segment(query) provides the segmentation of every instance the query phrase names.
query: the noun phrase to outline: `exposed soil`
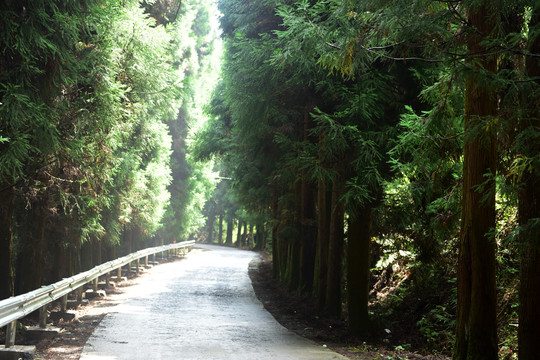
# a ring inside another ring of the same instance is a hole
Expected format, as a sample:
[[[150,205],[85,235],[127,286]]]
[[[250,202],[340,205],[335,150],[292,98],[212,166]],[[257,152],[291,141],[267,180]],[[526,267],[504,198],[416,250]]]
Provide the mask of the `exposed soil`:
[[[395,332],[388,334],[381,328],[381,333],[374,336],[362,338],[349,334],[343,322],[326,317],[318,312],[317,306],[311,298],[298,295],[294,292],[288,290],[272,277],[271,261],[266,254],[261,254],[262,261],[254,266],[250,266],[249,274],[256,294],[265,307],[283,326],[300,335],[327,346],[337,352],[351,359],[417,359],[430,360],[449,359],[441,355],[424,355],[404,350],[394,344],[399,344],[399,334]],[[130,273],[129,279],[121,283],[116,287],[108,288],[106,296],[95,300],[91,300],[89,304],[80,306],[76,309],[76,318],[68,322],[61,320],[51,324],[61,328],[60,334],[54,338],[37,342],[33,342],[25,338],[24,332],[18,331],[16,344],[33,344],[37,345],[35,359],[68,360],[78,359],[87,340],[101,320],[118,302],[122,300],[123,288],[137,282],[138,274]],[[34,325],[38,320],[30,318],[23,321],[23,325]],[[0,342],[4,336],[3,330],[0,334]],[[404,341],[411,341],[410,337]]]
[[[450,359],[443,355],[422,355],[418,353],[407,351],[397,344],[406,344],[422,342],[421,338],[411,338],[411,334],[407,332],[400,333],[395,330],[389,333],[383,327],[378,330],[374,330],[375,334],[362,337],[350,334],[343,322],[332,319],[319,312],[317,305],[312,298],[299,295],[295,292],[289,290],[272,277],[272,265],[269,257],[265,254],[261,254],[262,260],[257,266],[251,266],[249,272],[256,295],[265,307],[284,327],[295,332],[300,335],[325,345],[350,359],[411,359],[434,360]]]
[[[107,313],[119,302],[123,300],[122,294],[125,288],[137,282],[139,274],[135,273],[129,273],[127,281],[120,282],[117,286],[107,288],[105,297],[93,299],[87,305],[81,305],[75,310],[76,314],[75,319],[67,322],[60,320],[50,325],[59,327],[61,330],[59,335],[52,339],[46,339],[35,343],[36,347],[35,360],[42,360],[48,359],[53,360],[72,360],[79,359],[84,346],[86,342],[96,327]],[[17,341],[18,344],[23,343],[32,344],[32,341],[26,340],[22,334],[21,342]]]
[[[114,306],[125,299],[124,292],[125,288],[136,283],[143,272],[139,273],[133,272],[127,273],[127,279],[119,283],[115,286],[111,286],[106,289],[106,296],[92,299],[74,309],[67,311],[75,313],[75,318],[67,322],[62,319],[52,320],[50,315],[49,319],[48,326],[56,327],[60,329],[59,334],[53,338],[36,341],[28,337],[24,330],[26,327],[38,325],[38,314],[36,312],[23,319],[19,322],[19,326],[15,343],[18,345],[36,345],[36,350],[34,356],[34,360],[75,360],[80,358],[80,355],[86,342],[96,327],[107,313],[111,311]],[[54,302],[49,307],[49,313],[59,311],[60,307],[58,302]],[[0,343],[5,343],[5,330],[0,328]],[[173,262],[179,258],[170,258]]]

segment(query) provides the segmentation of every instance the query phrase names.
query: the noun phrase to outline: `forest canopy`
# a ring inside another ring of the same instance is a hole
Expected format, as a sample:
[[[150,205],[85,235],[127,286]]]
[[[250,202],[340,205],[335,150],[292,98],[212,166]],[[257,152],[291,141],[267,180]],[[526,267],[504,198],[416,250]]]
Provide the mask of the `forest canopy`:
[[[186,238],[203,222],[202,209],[205,194],[213,187],[207,175],[209,165],[192,161],[187,155],[187,140],[190,126],[197,127],[205,118],[200,108],[218,75],[219,44],[216,22],[216,5],[211,1],[182,1],[163,0],[143,1],[15,1],[7,0],[0,5],[0,244],[0,299],[29,291],[77,273],[118,256],[143,248]]]
[[[535,342],[540,338],[540,173],[540,2],[531,0],[393,0],[145,0],[23,1],[4,0],[0,8],[0,299],[20,294],[115,257],[148,246],[178,241],[194,235],[197,240],[257,249],[271,256],[274,276],[289,289],[316,302],[318,314],[346,324],[350,333],[359,338],[378,335],[389,323],[423,339],[413,350],[452,354],[454,359],[536,358]]]
[[[208,108],[212,118],[197,136],[193,150],[199,159],[214,159],[222,176],[232,180],[221,182],[206,208],[208,241],[223,242],[222,233],[227,228],[226,243],[232,243],[230,227],[238,227],[238,243],[271,250],[274,275],[292,290],[316,300],[320,312],[345,321],[353,334],[375,334],[385,322],[422,334],[426,345],[460,359],[495,359],[501,357],[535,358],[534,343],[540,336],[538,323],[540,286],[539,129],[539,3],[534,1],[352,1],[324,0],[251,1],[221,0],[219,4],[225,49],[223,75]]]

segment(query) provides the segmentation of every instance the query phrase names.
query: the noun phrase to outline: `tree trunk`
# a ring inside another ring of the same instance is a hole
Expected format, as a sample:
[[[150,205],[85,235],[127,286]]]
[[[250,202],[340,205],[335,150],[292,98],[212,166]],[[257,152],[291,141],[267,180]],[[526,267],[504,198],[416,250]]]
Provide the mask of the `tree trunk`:
[[[243,229],[241,239],[241,246],[247,246],[248,229],[247,225],[247,221],[243,221],[242,224]]]
[[[221,245],[223,244],[223,214],[220,214],[219,217],[219,222],[218,239],[218,244]]]
[[[280,268],[279,263],[280,263],[279,258],[280,257],[279,250],[279,241],[277,235],[277,224],[273,226],[272,245],[272,264],[273,276],[276,280],[281,278]]]
[[[126,225],[124,228],[124,241],[125,255],[132,253],[133,249],[133,231],[131,227],[131,225]]]
[[[341,315],[341,301],[342,279],[343,258],[344,236],[344,204],[339,199],[341,192],[341,187],[338,180],[335,180],[333,184],[333,190],[331,204],[332,211],[331,216],[329,230],[329,237],[327,283],[325,308],[329,315],[339,318]]]
[[[257,250],[262,250],[261,241],[261,236],[262,234],[260,228],[260,223],[257,223],[257,224],[254,229],[254,233],[253,237],[254,243],[254,249]]]
[[[331,215],[331,202],[326,201],[331,197],[331,192],[327,192],[327,187],[325,181],[319,181],[318,188],[318,216],[317,243],[317,261],[315,283],[316,281],[315,293],[318,300],[319,309],[324,309],[326,301],[326,294],[328,270],[329,231],[329,222]]]
[[[253,237],[254,231],[254,224],[250,224],[249,229],[249,230],[246,237],[247,245],[248,248],[252,248],[253,246],[253,241],[254,235]]]
[[[68,252],[69,270],[72,275],[74,275],[83,271],[81,257],[81,245],[77,244],[78,245],[72,245],[68,248],[69,250]]]
[[[82,271],[86,271],[92,268],[93,266],[93,248],[92,241],[87,241],[81,245],[81,263]]]
[[[215,216],[213,212],[209,215],[208,224],[208,234],[207,243],[213,243],[214,237],[214,228]]]
[[[146,238],[142,231],[140,227],[134,224],[132,227],[131,231],[132,245],[131,252],[135,252],[142,249],[146,247]],[[165,239],[161,238],[160,239],[160,245],[165,245]],[[171,241],[168,239],[167,243]]]
[[[55,264],[54,268],[56,273],[55,278],[56,281],[71,276],[70,270],[69,255],[68,256],[69,251],[66,247],[59,243],[54,246],[55,257],[54,264]]]
[[[279,241],[279,227],[280,223],[278,220],[279,208],[277,195],[273,194],[271,203],[272,221],[273,219],[272,232],[272,265],[273,275],[275,279],[281,279],[280,257],[281,255],[279,251],[280,246]]]
[[[99,265],[103,263],[102,258],[102,242],[99,240],[94,240],[92,241],[93,253],[93,266],[95,266]]]
[[[520,235],[520,242],[522,247],[520,277],[519,302],[518,354],[520,360],[530,360],[538,358],[538,351],[537,347],[540,335],[540,225],[537,221],[540,217],[540,169],[536,168],[530,172],[523,174],[523,183],[519,190],[519,223],[522,228]],[[531,109],[526,109],[525,118],[521,120],[521,133],[528,132],[530,137],[539,139],[540,125],[540,111],[538,103],[538,91],[529,93],[525,108],[532,105]],[[531,53],[540,54],[540,36],[534,36],[532,31],[540,26],[540,14],[537,10],[533,15],[529,26],[531,33],[528,46]],[[528,141],[521,145],[519,151],[524,156],[531,159],[540,155],[540,142]],[[537,58],[527,57],[526,62],[527,75],[532,78],[540,76],[540,65]],[[540,85],[537,79],[536,84]]]
[[[302,180],[297,179],[294,184],[293,190],[294,200],[294,209],[291,209],[291,213],[295,216],[289,220],[292,231],[287,231],[286,241],[288,249],[286,258],[287,263],[286,274],[286,282],[290,290],[296,290],[300,291],[301,283],[301,257],[303,241],[302,239],[303,233],[302,193]]]
[[[314,186],[303,180],[301,186],[302,186],[301,191],[302,203],[301,212],[302,216],[301,221],[301,246],[300,269],[300,291],[308,293],[312,291],[313,285],[315,265],[317,230],[315,223],[315,191]]]
[[[348,231],[347,254],[347,299],[349,322],[349,329],[354,333],[366,333],[369,328],[368,304],[369,296],[370,260],[370,251],[372,216],[372,211],[371,207],[362,207],[355,210],[349,222]]]
[[[233,225],[234,227],[233,219],[231,218],[227,220],[227,225],[226,242],[224,242],[228,245],[232,245],[233,241]]]
[[[496,311],[496,281],[495,240],[492,232],[495,227],[495,186],[494,179],[496,168],[496,142],[493,127],[488,125],[496,115],[496,93],[482,83],[487,80],[479,80],[477,73],[468,76],[466,83],[464,124],[466,141],[464,147],[462,215],[458,267],[458,301],[457,308],[456,341],[453,356],[454,360],[477,359],[498,359]],[[490,19],[493,15],[489,8],[482,6],[470,10],[469,19],[471,25],[477,29],[469,33],[468,48],[470,53],[480,54],[486,51],[480,43],[483,39],[482,34],[490,34],[494,26]],[[469,64],[476,70],[483,69],[493,73],[496,71],[496,59],[492,56],[480,56]],[[490,174],[488,178],[484,174]]]
[[[102,256],[101,258],[103,262],[107,262],[115,259],[116,258],[115,253],[116,253],[116,249],[115,245],[111,243],[109,239],[103,239],[102,241],[101,239],[102,244],[101,246]]]
[[[519,357],[520,360],[530,360],[538,358],[538,351],[537,347],[540,335],[540,226],[537,222],[540,217],[540,181],[538,175],[530,174],[529,178],[519,192],[519,221],[520,225],[523,229],[520,234],[520,240],[522,247],[520,275],[519,302],[519,329],[518,327]]]
[[[14,292],[14,277],[12,265],[13,237],[13,211],[15,196],[15,189],[11,186],[7,186],[5,182],[1,182],[0,185],[0,299],[4,299],[13,296]]]
[[[280,223],[279,226],[277,238],[278,238],[278,247],[277,251],[278,255],[277,260],[278,258],[278,273],[279,275],[278,280],[283,283],[287,283],[288,279],[288,267],[289,245],[288,240],[284,238],[283,232],[284,228],[289,226],[283,223]]]
[[[238,220],[238,224],[236,238],[236,245],[237,247],[241,247],[242,245],[242,235],[241,237],[242,229],[242,222],[239,218]]]
[[[27,211],[25,219],[26,229],[22,229],[21,234],[20,249],[18,254],[17,279],[17,293],[22,294],[37,289],[42,285],[43,278],[45,237],[45,225],[46,221],[45,204],[39,201],[32,203],[32,208]]]
[[[307,171],[304,171],[300,184],[300,211],[299,215],[300,229],[300,243],[301,247],[300,260],[300,267],[299,290],[302,293],[311,293],[313,287],[317,238],[316,218],[315,195],[316,191],[315,186],[308,181]],[[302,141],[313,143],[313,138],[310,134],[314,124],[311,116],[314,106],[313,102],[308,102],[304,110],[303,123],[301,134]]]

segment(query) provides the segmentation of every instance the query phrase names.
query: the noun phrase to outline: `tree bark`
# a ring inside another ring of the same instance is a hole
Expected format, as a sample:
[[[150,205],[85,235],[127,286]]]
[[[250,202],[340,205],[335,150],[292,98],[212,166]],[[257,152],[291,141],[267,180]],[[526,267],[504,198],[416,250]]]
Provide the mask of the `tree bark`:
[[[227,220],[227,227],[226,238],[226,242],[224,242],[228,245],[232,245],[233,241],[233,229],[234,223],[232,218],[231,218]]]
[[[236,238],[236,245],[237,247],[241,247],[242,239],[241,230],[242,232],[242,222],[239,218],[238,220],[238,224]]]
[[[522,246],[520,275],[519,304],[518,353],[520,360],[530,360],[538,358],[538,351],[537,347],[540,335],[540,226],[538,222],[540,218],[540,169],[536,168],[530,172],[523,174],[523,183],[519,190],[519,224],[522,229],[520,233],[520,242]],[[526,131],[536,139],[540,138],[540,111],[538,103],[540,82],[536,80],[536,91],[528,93],[525,106],[525,117],[521,121],[520,129],[522,133]],[[534,36],[532,31],[540,25],[540,14],[537,10],[532,16],[529,26],[531,30],[528,47],[531,53],[540,53],[540,36]],[[527,158],[532,158],[540,156],[540,143],[537,141],[520,144],[520,153]],[[537,58],[527,57],[526,62],[526,71],[528,76],[532,78],[540,76],[540,65]]]
[[[55,275],[55,279],[52,281],[56,281],[66,277],[71,277],[69,255],[69,250],[62,244],[58,243],[54,245],[55,258],[54,263]]]
[[[87,241],[81,245],[81,263],[82,271],[86,271],[92,268],[93,266],[93,246],[92,241]]]
[[[81,257],[81,246],[82,245],[79,244],[75,245],[70,245],[68,248],[68,253],[69,271],[70,271],[72,275],[74,275],[83,271]]]
[[[331,194],[327,191],[327,187],[325,181],[319,181],[317,199],[318,197],[317,230],[317,258],[316,275],[315,279],[316,283],[316,296],[318,300],[319,309],[324,309],[326,301],[326,294],[328,270],[329,231],[329,222],[331,215],[331,202],[327,201]]]
[[[496,168],[496,141],[494,127],[489,125],[496,115],[496,93],[483,84],[486,80],[479,79],[478,70],[483,69],[492,73],[496,72],[496,58],[492,56],[479,56],[469,63],[475,73],[468,76],[466,83],[464,124],[466,137],[464,148],[462,214],[458,266],[458,293],[456,339],[453,356],[454,360],[477,359],[498,359],[496,311],[496,268],[495,253],[496,247],[493,231],[495,227],[495,186],[494,179]],[[468,47],[469,53],[481,54],[487,50],[480,44],[483,39],[483,35],[490,34],[493,28],[492,11],[484,5],[470,10],[469,22],[475,29],[469,34]]]
[[[313,285],[315,266],[317,231],[315,224],[315,191],[314,186],[310,184],[304,178],[301,185],[301,196],[302,200],[301,211],[301,239],[300,274],[300,292],[309,293],[312,291]]]
[[[284,253],[285,269],[285,282],[290,290],[300,290],[300,284],[302,240],[301,241],[302,231],[302,215],[301,180],[296,179],[293,186],[294,203],[288,206],[292,207],[289,213],[294,215],[286,219],[286,220],[284,236],[281,237],[286,249]]]
[[[248,230],[248,228],[247,221],[243,221],[242,224],[242,228],[243,228],[242,232],[241,241],[241,246],[247,246]]]
[[[351,216],[348,228],[347,255],[347,301],[349,321],[349,329],[354,333],[367,333],[370,324],[368,312],[369,290],[370,266],[370,249],[372,217],[372,211],[371,207],[358,207]]]
[[[294,209],[290,209],[293,211],[294,217],[291,221],[291,227],[295,227],[293,232],[287,232],[286,241],[288,245],[287,258],[287,282],[289,289],[300,291],[301,269],[302,236],[302,224],[303,220],[302,207],[302,179],[296,179],[293,189],[294,193]]]
[[[207,242],[209,243],[213,243],[214,237],[214,228],[215,216],[213,212],[213,210],[209,216],[208,223],[208,235]]]
[[[523,229],[520,235],[520,240],[522,247],[520,275],[519,302],[519,306],[518,351],[520,360],[530,360],[538,358],[538,351],[537,347],[540,335],[540,226],[537,222],[540,217],[540,181],[536,175],[533,179],[528,179],[523,187],[519,190],[519,221],[520,225]]]
[[[37,201],[32,203],[32,208],[26,212],[25,223],[26,229],[22,229],[20,233],[20,249],[18,254],[17,279],[17,293],[22,294],[37,289],[42,285],[44,264],[43,260],[44,256],[45,238],[45,224],[46,222],[45,205],[42,201]]]
[[[317,239],[316,216],[316,209],[315,198],[316,190],[315,186],[308,181],[307,171],[304,171],[300,184],[300,211],[299,215],[300,229],[300,240],[301,250],[299,262],[300,262],[299,291],[302,293],[311,293],[313,288]],[[313,136],[310,134],[314,124],[311,114],[315,105],[308,101],[304,111],[303,122],[300,138],[305,142],[313,143]]]
[[[126,225],[124,228],[124,239],[125,255],[126,255],[130,254],[133,250],[133,230],[130,225]]]
[[[279,230],[280,222],[278,221],[279,207],[278,196],[275,194],[273,194],[271,203],[272,221],[273,219],[272,226],[272,264],[273,276],[277,279],[281,279],[281,274],[280,259],[281,261],[280,247]]]
[[[264,222],[260,221],[259,221],[256,226],[256,233],[254,238],[255,240],[255,249],[257,250],[261,250],[265,249],[266,246],[265,241],[265,227]]]
[[[336,179],[333,184],[333,188],[331,204],[332,211],[329,228],[328,266],[326,296],[325,308],[329,315],[339,318],[341,315],[341,299],[342,281],[343,258],[344,236],[344,204],[339,199],[341,191],[340,181]]]
[[[8,186],[5,182],[1,182],[0,189],[0,299],[4,299],[14,295],[14,275],[12,266],[13,246],[13,211],[15,196],[15,191],[12,186]]]
[[[249,226],[249,230],[247,234],[246,239],[247,246],[248,248],[252,248],[253,246],[253,242],[254,238],[253,233],[254,235],[254,224],[250,224]]]
[[[290,290],[296,290],[299,288],[300,272],[300,245],[298,239],[288,239],[287,244],[288,246],[286,259],[287,263],[286,268],[286,283]]]
[[[223,244],[223,214],[221,214],[219,215],[219,219],[218,240],[218,244],[221,245]]]
[[[103,263],[102,256],[102,241],[96,239],[92,241],[93,253],[93,265],[91,266],[96,266],[101,264]]]

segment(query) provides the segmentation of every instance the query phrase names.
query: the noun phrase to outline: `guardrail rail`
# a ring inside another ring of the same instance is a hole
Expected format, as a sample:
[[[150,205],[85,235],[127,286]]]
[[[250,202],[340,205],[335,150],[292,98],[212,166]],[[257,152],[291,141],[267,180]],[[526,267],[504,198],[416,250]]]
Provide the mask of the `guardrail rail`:
[[[40,310],[40,318],[39,325],[42,329],[46,327],[47,306],[52,302],[62,298],[62,310],[66,311],[67,298],[68,294],[77,290],[78,301],[82,300],[82,292],[83,286],[93,281],[95,290],[97,290],[99,277],[106,276],[108,281],[110,273],[116,270],[120,278],[122,267],[136,261],[138,271],[141,258],[145,258],[145,264],[148,265],[148,256],[154,255],[160,253],[168,255],[170,251],[175,251],[179,249],[184,249],[188,251],[192,249],[196,241],[186,241],[182,242],[144,249],[115,260],[110,261],[97,266],[89,270],[68,278],[63,279],[51,285],[43,286],[40,288],[24,294],[8,298],[0,301],[0,328],[7,325],[6,334],[5,349],[15,345],[16,326],[19,319],[23,318],[36,310]]]

